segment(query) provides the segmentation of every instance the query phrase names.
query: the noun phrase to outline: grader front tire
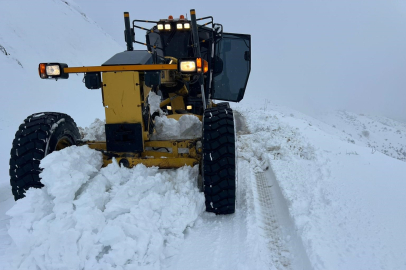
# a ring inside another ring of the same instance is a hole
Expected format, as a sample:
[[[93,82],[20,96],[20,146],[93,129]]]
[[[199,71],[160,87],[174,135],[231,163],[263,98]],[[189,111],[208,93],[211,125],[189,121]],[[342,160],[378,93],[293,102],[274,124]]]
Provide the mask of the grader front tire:
[[[206,200],[206,211],[218,214],[231,214],[235,212],[236,186],[235,136],[233,112],[231,108],[221,106],[205,110],[203,120],[203,172],[204,192]]]
[[[15,200],[23,198],[25,193],[30,187],[39,188],[43,187],[39,175],[41,173],[40,162],[45,156],[53,152],[75,144],[80,138],[80,133],[73,119],[66,114],[49,112],[35,114],[28,116],[20,126],[15,136],[10,154],[10,183]]]

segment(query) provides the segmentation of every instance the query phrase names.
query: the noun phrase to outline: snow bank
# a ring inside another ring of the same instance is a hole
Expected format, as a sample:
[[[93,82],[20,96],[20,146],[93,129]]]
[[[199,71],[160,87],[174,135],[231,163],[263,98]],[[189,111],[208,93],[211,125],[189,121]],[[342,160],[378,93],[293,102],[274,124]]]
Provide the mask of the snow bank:
[[[184,231],[188,226],[192,226],[197,217],[204,209],[204,197],[198,190],[195,183],[198,173],[198,167],[185,167],[175,170],[160,170],[139,165],[131,169],[121,168],[114,162],[101,170],[102,160],[101,153],[83,146],[69,148],[53,153],[42,160],[41,165],[44,169],[41,175],[45,187],[41,189],[30,189],[24,199],[19,201],[6,213],[11,217],[9,233],[14,243],[9,249],[10,264],[9,269],[159,269],[165,265],[165,259],[177,254],[184,237]]]
[[[251,135],[247,133],[240,147],[253,150],[242,153],[242,158],[250,161],[265,171],[269,165],[276,177],[277,186],[281,191],[294,226],[294,230],[286,232],[286,241],[289,243],[292,233],[298,236],[311,264],[313,269],[404,269],[406,264],[404,244],[406,240],[404,229],[406,225],[406,216],[399,213],[399,206],[406,204],[404,193],[406,189],[406,167],[404,162],[375,151],[371,151],[371,147],[358,144],[343,139],[343,133],[332,126],[290,110],[275,107],[269,110],[247,111],[243,112]],[[346,134],[358,134],[358,130],[347,125]],[[402,127],[396,124],[392,129],[393,134]],[[375,137],[374,129],[369,129],[371,138]],[[370,118],[371,126],[378,125]]]

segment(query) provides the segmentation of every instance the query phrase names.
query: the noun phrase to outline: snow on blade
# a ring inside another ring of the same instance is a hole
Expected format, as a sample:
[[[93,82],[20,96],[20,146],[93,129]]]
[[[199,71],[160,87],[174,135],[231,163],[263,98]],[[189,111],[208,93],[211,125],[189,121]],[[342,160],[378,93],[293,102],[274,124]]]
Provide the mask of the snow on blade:
[[[155,131],[151,138],[153,140],[164,140],[191,139],[200,138],[202,135],[202,124],[200,120],[196,116],[192,115],[185,114],[180,117],[179,121],[171,118],[168,118],[160,108],[161,97],[150,90],[148,97],[148,102],[150,106],[150,113],[152,116],[155,112],[159,112],[159,116],[154,117]]]
[[[164,115],[160,117],[155,117],[155,128],[156,132],[152,136],[152,140],[166,140],[187,139],[191,139],[200,138],[202,134],[202,123],[196,116],[192,115],[184,115],[180,117],[179,121],[167,117]]]
[[[79,147],[73,146],[51,154],[42,160],[41,165],[44,169],[41,175],[45,187],[41,189],[29,189],[24,200],[20,200],[6,213],[11,217],[9,233],[14,243],[7,251],[7,255],[10,259],[9,269],[133,269],[137,268],[159,269],[165,266],[165,259],[177,254],[184,237],[183,232],[188,226],[192,226],[197,217],[204,209],[204,197],[198,190],[194,181],[198,173],[198,167],[185,167],[175,170],[160,170],[139,165],[131,169],[122,168],[115,162],[100,170],[102,163],[102,154],[85,146]]]
[[[150,91],[148,97],[148,102],[150,106],[150,114],[152,115],[156,112],[160,113],[159,114],[159,115],[163,115],[164,114],[160,107],[161,99],[161,97],[154,92],[152,91]]]
[[[83,128],[79,127],[80,134],[82,135],[82,139],[86,141],[104,141],[106,140],[105,129],[105,121],[103,121],[97,118],[92,124],[88,127]]]
[[[155,117],[155,132],[150,139],[155,140],[168,140],[187,139],[191,139],[200,138],[202,133],[202,123],[196,116],[192,115],[183,115],[178,121],[174,119],[168,118],[164,115]],[[99,119],[95,119],[95,121],[88,127],[83,128],[79,127],[80,134],[82,135],[82,139],[86,141],[106,141],[105,128],[105,122]]]

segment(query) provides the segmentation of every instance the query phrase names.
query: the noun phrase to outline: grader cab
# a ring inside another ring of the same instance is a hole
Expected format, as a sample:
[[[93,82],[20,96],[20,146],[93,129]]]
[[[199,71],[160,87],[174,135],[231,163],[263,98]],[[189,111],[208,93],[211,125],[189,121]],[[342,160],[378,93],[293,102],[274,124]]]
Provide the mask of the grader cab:
[[[114,159],[122,166],[130,168],[139,164],[167,169],[189,166],[199,166],[201,174],[201,187],[206,199],[206,210],[218,214],[229,214],[235,212],[236,162],[234,116],[228,102],[238,102],[243,99],[250,71],[251,61],[251,44],[250,35],[225,33],[222,25],[214,22],[212,17],[196,18],[195,9],[190,11],[190,20],[182,15],[178,18],[169,17],[158,21],[133,20],[131,28],[129,14],[124,12],[125,36],[127,50],[116,54],[100,66],[80,67],[71,67],[63,63],[40,63],[39,74],[42,79],[68,79],[70,73],[84,73],[84,81],[87,89],[101,89],[106,118],[105,131],[107,141],[83,141],[73,119],[66,114],[50,112],[37,113],[28,117],[20,127],[16,134],[11,152],[10,172],[12,191],[16,200],[23,197],[26,190],[31,187],[42,188],[39,163],[41,159],[52,152],[73,145],[86,145],[103,153],[104,165],[108,165]],[[202,122],[202,133],[198,138],[154,139],[156,117],[160,117],[159,112],[167,117],[177,120],[186,115],[195,117]],[[146,43],[135,41],[135,29],[146,30]],[[139,43],[146,46],[147,50],[133,50],[133,43]],[[158,105],[150,103],[152,95],[159,96]],[[140,23],[151,23],[153,28],[146,28],[136,25]],[[198,21],[206,22],[199,26]],[[214,100],[224,101],[217,104]]]

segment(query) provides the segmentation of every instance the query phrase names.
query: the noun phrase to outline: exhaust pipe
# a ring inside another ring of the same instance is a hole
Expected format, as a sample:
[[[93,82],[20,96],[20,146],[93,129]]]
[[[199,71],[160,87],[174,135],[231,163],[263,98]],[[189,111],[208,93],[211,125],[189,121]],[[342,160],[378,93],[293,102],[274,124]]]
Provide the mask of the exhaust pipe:
[[[130,23],[129,12],[124,12],[125,31],[124,30],[125,40],[127,44],[127,51],[133,51],[133,44],[135,33],[134,34],[134,29],[130,27]]]

